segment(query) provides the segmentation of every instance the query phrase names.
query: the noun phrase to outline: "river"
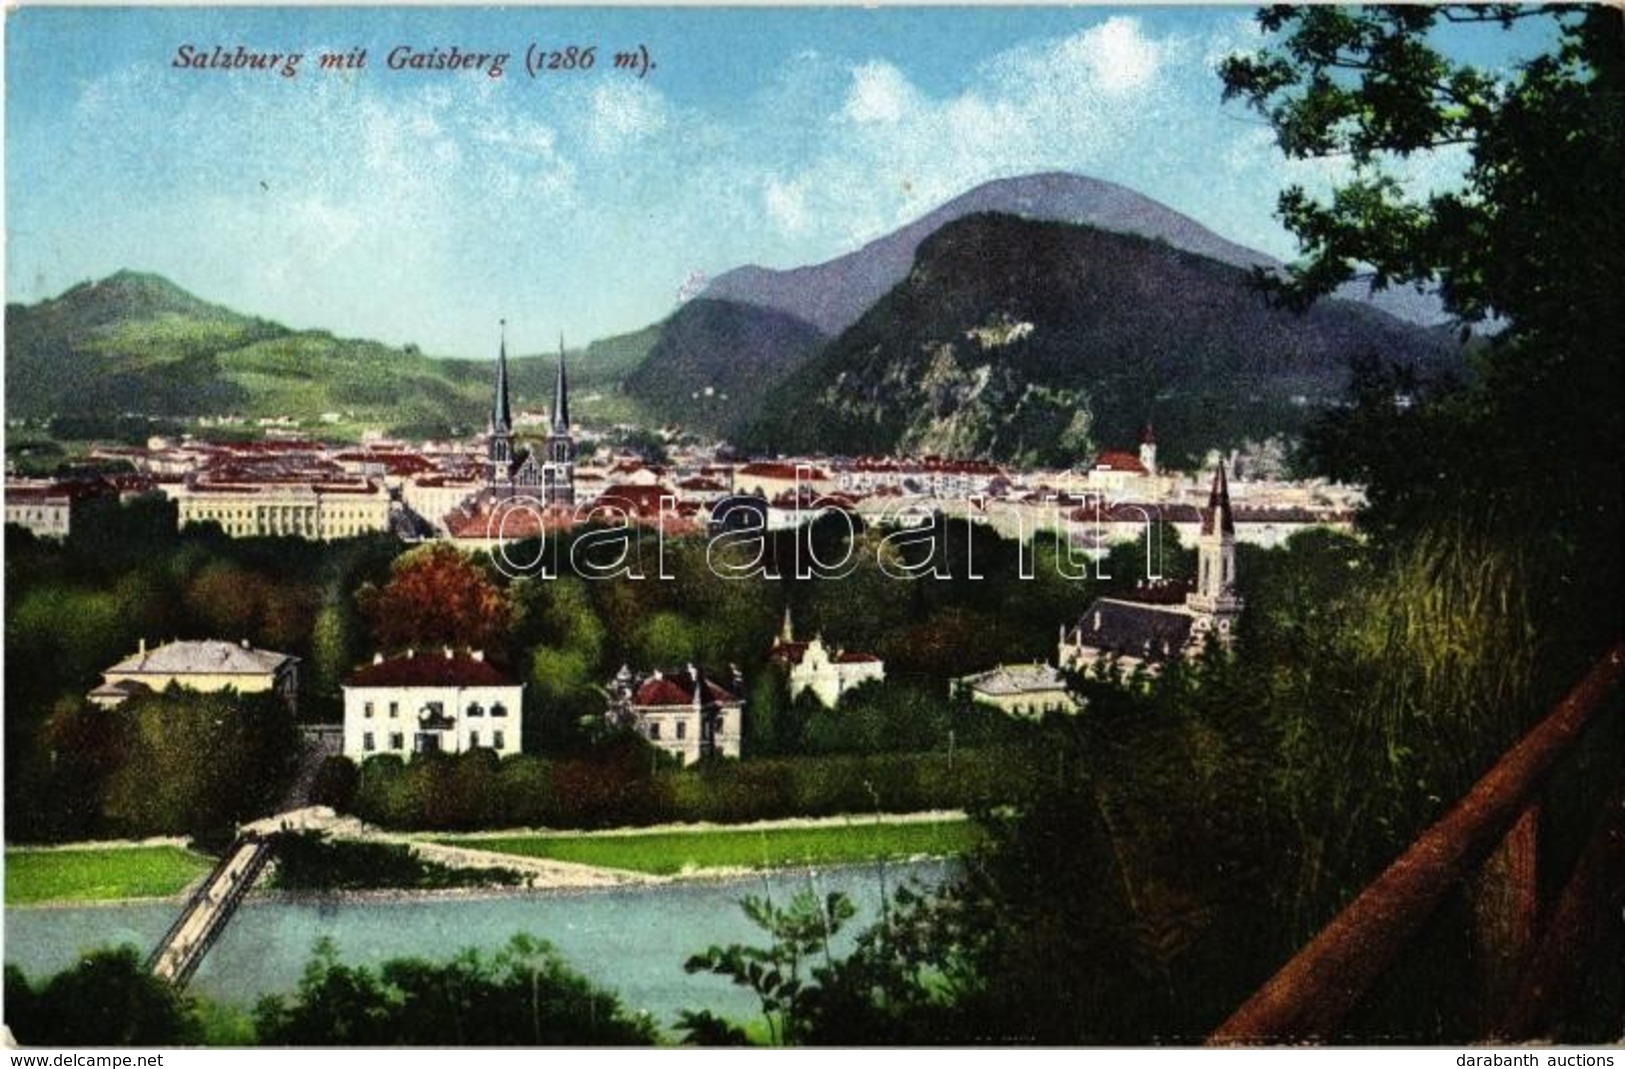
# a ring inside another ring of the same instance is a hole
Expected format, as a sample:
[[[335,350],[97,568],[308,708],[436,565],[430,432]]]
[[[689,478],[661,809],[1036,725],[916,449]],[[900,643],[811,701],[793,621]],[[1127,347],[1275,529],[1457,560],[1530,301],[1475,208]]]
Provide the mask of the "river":
[[[405,955],[440,961],[469,946],[495,951],[520,931],[548,940],[581,974],[618,993],[627,1007],[648,1012],[667,1030],[682,1009],[706,1009],[742,1021],[758,1012],[754,996],[721,977],[685,974],[682,962],[711,945],[737,942],[763,945],[766,939],[737,906],[742,895],[767,891],[782,901],[811,883],[820,895],[839,890],[852,897],[859,914],[836,941],[836,954],[850,949],[853,937],[879,917],[880,873],[875,864],[722,880],[620,888],[479,895],[366,898],[254,896],[247,900],[193,978],[191,990],[215,1000],[249,1008],[262,994],[293,991],[319,937],[333,937],[344,962],[371,965]],[[146,901],[75,907],[15,907],[6,909],[4,959],[36,980],[70,965],[83,950],[122,943],[133,943],[145,956],[178,914],[180,903]],[[929,861],[885,866],[888,889],[907,878],[929,889],[951,877],[955,862]]]

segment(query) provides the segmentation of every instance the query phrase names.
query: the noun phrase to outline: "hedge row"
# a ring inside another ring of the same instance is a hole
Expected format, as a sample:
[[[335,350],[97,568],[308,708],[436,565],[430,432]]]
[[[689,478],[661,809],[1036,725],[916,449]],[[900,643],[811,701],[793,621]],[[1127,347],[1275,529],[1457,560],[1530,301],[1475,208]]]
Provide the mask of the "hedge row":
[[[338,771],[322,778],[331,788],[316,800],[345,809],[373,824],[400,829],[457,830],[518,826],[583,828],[699,821],[734,823],[785,817],[966,808],[1006,801],[1014,784],[1021,782],[1024,755],[1015,748],[900,754],[823,756],[730,761],[682,769],[664,767],[646,752],[629,747],[614,747],[585,756],[555,760],[525,754],[500,759],[489,751],[419,758],[408,765],[391,756],[365,761],[357,777]]]

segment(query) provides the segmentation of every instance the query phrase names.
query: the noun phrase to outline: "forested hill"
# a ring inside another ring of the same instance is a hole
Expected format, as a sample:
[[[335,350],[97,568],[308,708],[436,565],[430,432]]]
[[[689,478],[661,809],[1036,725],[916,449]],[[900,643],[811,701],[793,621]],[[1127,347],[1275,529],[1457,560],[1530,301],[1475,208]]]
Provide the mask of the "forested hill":
[[[731,436],[757,414],[768,391],[808,359],[828,339],[813,326],[786,313],[739,302],[701,298],[686,303],[675,314],[651,329],[656,339],[644,361],[624,379],[624,390],[655,418],[719,436]]]
[[[1072,463],[1098,445],[1130,445],[1139,426],[1152,418],[1167,454],[1176,457],[1214,446],[1298,431],[1317,410],[1342,398],[1351,358],[1368,353],[1406,365],[1447,366],[1460,361],[1458,345],[1448,332],[1415,327],[1365,305],[1329,300],[1299,314],[1270,306],[1243,269],[1141,237],[998,214],[978,214],[950,223],[922,243],[910,273],[852,326],[774,389],[744,440],[754,447],[779,451],[914,452],[1059,464]]]
[[[344,421],[428,434],[467,431],[483,424],[489,409],[493,368],[490,360],[435,359],[410,346],[394,347],[372,341],[340,338],[321,330],[298,330],[211,304],[156,275],[123,270],[103,280],[84,283],[36,305],[7,305],[5,384],[8,416],[36,417],[93,412],[183,417],[234,414],[250,417],[290,416],[307,421],[329,412],[342,414]],[[655,337],[651,330],[600,341],[570,356],[573,382],[582,389],[617,378],[643,359]],[[552,395],[554,354],[509,357],[516,407],[543,408]]]

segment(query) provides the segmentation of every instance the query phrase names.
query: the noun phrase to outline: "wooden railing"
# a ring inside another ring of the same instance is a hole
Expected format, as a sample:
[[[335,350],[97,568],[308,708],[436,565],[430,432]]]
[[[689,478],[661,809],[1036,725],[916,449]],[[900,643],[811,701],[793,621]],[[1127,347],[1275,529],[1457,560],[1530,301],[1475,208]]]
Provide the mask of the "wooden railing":
[[[1335,1039],[1338,1026],[1363,1000],[1449,893],[1521,825],[1533,829],[1531,810],[1559,762],[1567,755],[1625,675],[1624,640],[1604,655],[1548,716],[1511,747],[1445,816],[1427,830],[1208,1038],[1208,1045],[1313,1042]],[[1598,912],[1598,901],[1625,889],[1625,797],[1614,795],[1549,920],[1505,1014],[1484,1039],[1527,1038],[1546,1012]]]

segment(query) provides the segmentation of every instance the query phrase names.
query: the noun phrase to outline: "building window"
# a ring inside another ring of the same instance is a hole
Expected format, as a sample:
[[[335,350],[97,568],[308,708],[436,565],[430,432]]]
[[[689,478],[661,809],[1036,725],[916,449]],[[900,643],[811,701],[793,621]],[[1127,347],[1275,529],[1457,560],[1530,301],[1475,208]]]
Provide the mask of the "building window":
[[[484,714],[484,708],[477,702],[471,702],[468,706],[466,712],[469,717],[482,717]]]
[[[504,703],[498,702],[492,705],[490,712],[491,717],[504,717],[508,714]]]
[[[398,702],[392,701],[389,704],[389,715],[392,719],[398,717],[399,713],[399,706]]]
[[[469,744],[471,748],[476,748],[481,746],[481,742],[480,733],[477,731],[471,731],[469,737]]]
[[[370,701],[364,702],[363,715],[366,718],[371,718],[374,713],[374,703]]]
[[[375,738],[373,732],[365,732],[362,739],[363,747],[364,752],[371,752],[375,750]]]
[[[658,722],[650,722],[648,725],[648,738],[652,740],[659,740],[661,736],[660,725]]]
[[[684,721],[678,721],[675,726],[676,738],[680,740],[686,739],[686,731],[687,723]]]
[[[499,750],[505,748],[505,734],[502,730],[493,731],[493,747]]]
[[[404,734],[397,732],[389,735],[389,749],[398,751],[404,750],[405,746],[404,741]]]

